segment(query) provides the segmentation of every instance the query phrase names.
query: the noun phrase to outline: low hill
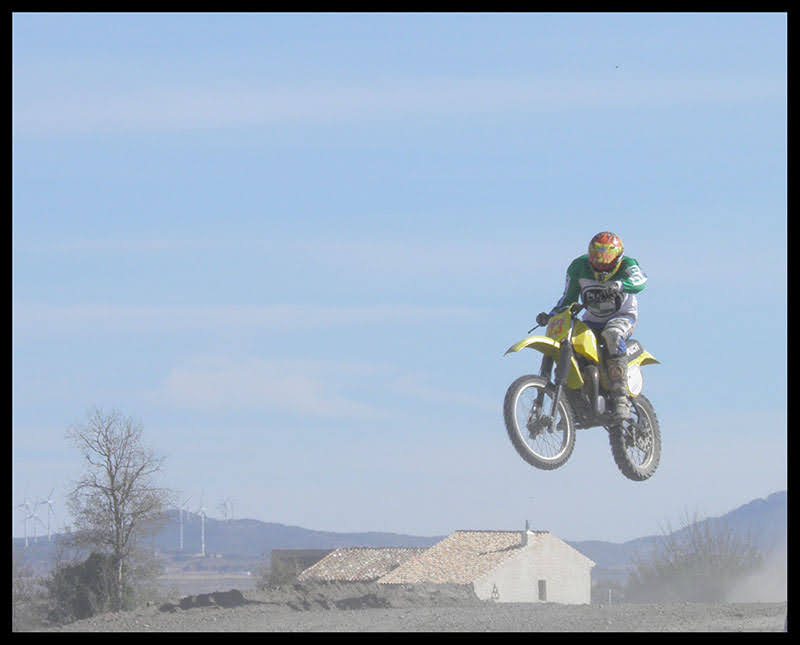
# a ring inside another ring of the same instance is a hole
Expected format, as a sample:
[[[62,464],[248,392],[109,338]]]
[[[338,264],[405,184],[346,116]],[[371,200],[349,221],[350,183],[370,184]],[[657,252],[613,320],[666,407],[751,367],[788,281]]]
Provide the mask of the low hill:
[[[329,549],[347,546],[392,546],[421,547],[430,546],[441,540],[443,536],[425,537],[384,532],[365,532],[341,533],[321,531],[294,526],[248,519],[220,520],[212,518],[205,518],[205,534],[206,552],[227,556],[266,557],[271,549]],[[177,515],[174,511],[167,525],[152,541],[158,550],[166,553],[178,551],[180,546],[180,526]],[[184,519],[184,553],[199,553],[201,549],[201,523],[199,515],[189,514]]]

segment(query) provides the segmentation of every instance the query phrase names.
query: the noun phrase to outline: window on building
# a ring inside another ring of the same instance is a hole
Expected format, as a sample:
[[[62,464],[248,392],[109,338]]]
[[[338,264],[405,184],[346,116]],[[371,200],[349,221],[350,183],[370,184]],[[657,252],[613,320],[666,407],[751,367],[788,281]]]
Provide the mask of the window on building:
[[[546,601],[547,599],[546,580],[538,580],[538,599],[541,601]]]

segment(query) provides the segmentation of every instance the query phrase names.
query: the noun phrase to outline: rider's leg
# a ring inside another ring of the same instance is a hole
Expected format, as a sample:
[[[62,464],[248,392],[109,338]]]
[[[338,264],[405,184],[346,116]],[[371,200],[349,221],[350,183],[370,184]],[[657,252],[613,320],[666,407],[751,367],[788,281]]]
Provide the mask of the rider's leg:
[[[606,362],[610,393],[612,398],[610,410],[613,418],[618,422],[628,418],[630,414],[627,396],[627,360],[625,355],[627,339],[631,336],[635,327],[635,320],[627,316],[621,316],[610,319],[601,333],[605,342],[608,356]]]

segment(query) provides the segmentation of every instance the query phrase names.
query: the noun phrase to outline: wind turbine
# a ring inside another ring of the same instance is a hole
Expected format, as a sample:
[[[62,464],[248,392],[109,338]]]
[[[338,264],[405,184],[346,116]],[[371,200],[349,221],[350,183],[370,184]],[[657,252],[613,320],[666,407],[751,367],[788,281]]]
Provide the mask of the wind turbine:
[[[37,522],[42,525],[43,528],[47,527],[46,526],[42,519],[37,515],[39,514],[34,513],[33,516],[34,523],[34,527],[36,527]],[[36,528],[34,528],[34,542],[38,542],[36,530]]]
[[[233,520],[233,500],[229,497],[227,497],[219,502],[218,507],[221,511],[223,516],[223,520]]]
[[[25,545],[26,549],[29,545],[28,534],[28,520],[32,517],[31,510],[31,506],[27,499],[27,491],[23,503],[17,506],[18,509],[22,509],[25,513],[24,522],[24,531]]]
[[[36,512],[36,509],[39,504],[38,501],[32,504],[26,501],[25,504],[27,512],[26,520],[29,519],[33,520],[33,539],[34,543],[38,543],[37,523],[44,524]],[[26,547],[27,545],[27,539],[26,541]]]
[[[25,520],[25,545],[27,549],[29,544],[28,535],[28,520],[34,520],[33,525],[33,539],[34,543],[38,542],[37,537],[37,532],[36,521],[42,523],[36,512],[36,508],[41,502],[29,502],[27,496],[27,488],[26,486],[24,501],[19,507],[24,509],[26,513]]]
[[[180,534],[180,551],[183,551],[184,545],[183,518],[184,511],[187,511],[187,505],[191,498],[191,496],[183,502],[179,508]]]
[[[47,498],[40,500],[37,505],[47,505],[47,528],[48,542],[52,541],[51,540],[50,519],[52,513],[54,516],[52,494],[53,496],[54,489],[52,489],[47,497]]]
[[[201,554],[204,558],[206,554],[205,547],[205,531],[206,509],[203,504],[203,495],[201,492],[200,504],[200,508],[198,509],[198,513],[201,519]]]

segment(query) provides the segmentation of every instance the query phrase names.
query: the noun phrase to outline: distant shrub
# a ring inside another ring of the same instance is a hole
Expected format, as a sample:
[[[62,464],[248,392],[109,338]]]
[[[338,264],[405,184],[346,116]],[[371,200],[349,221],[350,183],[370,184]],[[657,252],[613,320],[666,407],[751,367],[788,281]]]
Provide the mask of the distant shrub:
[[[591,591],[591,604],[612,604],[624,602],[626,592],[624,583],[608,579],[603,579],[592,584]]]
[[[117,563],[111,554],[92,552],[85,561],[77,564],[58,566],[45,581],[51,603],[50,620],[61,623],[82,619],[110,610],[113,590],[117,573]]]
[[[288,559],[272,561],[268,566],[264,566],[261,571],[261,587],[272,587],[290,584],[297,581],[297,575],[303,570],[295,560]]]
[[[35,577],[31,566],[25,563],[15,548],[12,552],[12,632],[36,630],[47,625],[47,600],[45,591],[42,585],[41,578]]]
[[[262,561],[258,570],[259,580],[258,587],[262,589],[290,585],[297,582],[298,575],[314,562],[300,557],[270,557],[270,559]]]
[[[12,614],[15,614],[18,607],[24,603],[31,601],[33,597],[33,586],[32,569],[29,564],[21,563],[14,551],[12,558]]]
[[[625,595],[628,602],[664,602],[675,601],[722,602],[738,580],[757,569],[763,561],[763,556],[747,536],[742,536],[719,520],[696,521],[696,516],[691,522],[687,516],[683,522],[682,531],[666,531],[655,548],[648,556],[635,558],[626,584]]]
[[[154,603],[165,600],[168,595],[158,579],[163,570],[163,563],[154,551],[144,548],[138,548],[131,553],[128,559],[128,564],[123,605],[123,609],[129,609],[150,603]]]

